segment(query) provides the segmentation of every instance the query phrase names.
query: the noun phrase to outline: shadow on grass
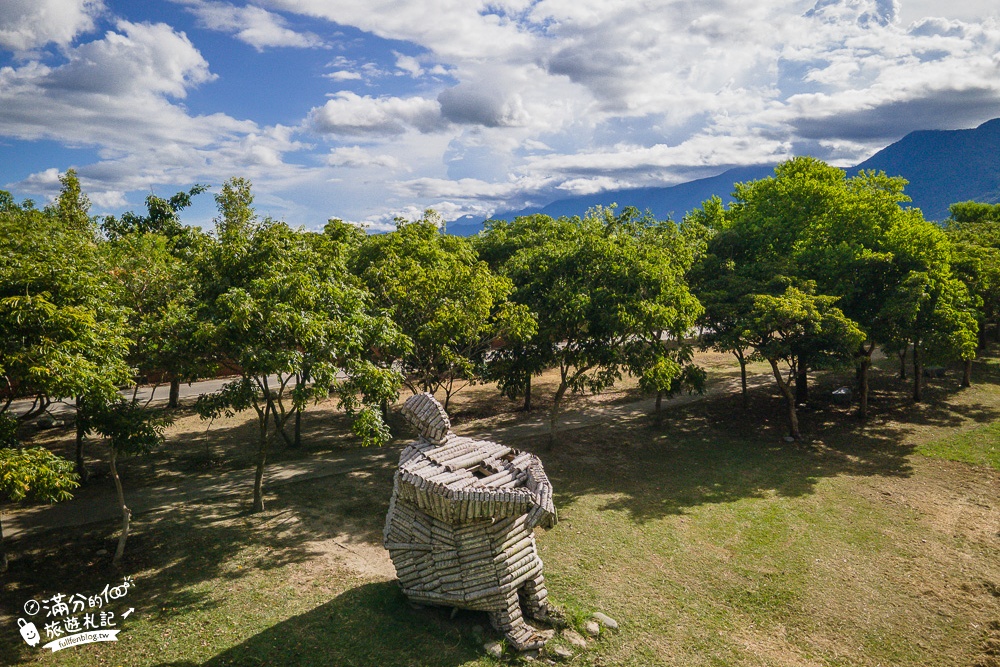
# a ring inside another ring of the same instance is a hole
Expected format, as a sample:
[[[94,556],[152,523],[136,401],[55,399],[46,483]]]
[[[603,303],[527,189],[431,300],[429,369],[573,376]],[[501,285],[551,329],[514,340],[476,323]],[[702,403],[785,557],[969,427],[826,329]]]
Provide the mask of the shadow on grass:
[[[833,405],[829,399],[831,390],[844,384],[844,377],[825,375],[810,388],[814,399],[799,415],[803,439],[795,444],[783,441],[787,428],[783,402],[770,385],[751,391],[749,408],[743,412],[739,394],[710,396],[696,403],[676,407],[657,417],[649,415],[623,423],[611,423],[564,433],[548,451],[541,437],[524,444],[540,454],[555,488],[557,505],[565,508],[581,497],[596,494],[608,495],[604,509],[626,511],[639,522],[679,513],[702,504],[733,502],[744,498],[795,497],[812,493],[819,480],[840,475],[873,476],[910,476],[912,469],[909,459],[915,448],[910,436],[921,428],[952,428],[972,423],[987,423],[1000,419],[1000,410],[995,403],[962,402],[955,396],[960,390],[957,377],[929,382],[924,403],[915,404],[909,399],[905,385],[887,371],[873,372],[872,416],[866,423],[858,419],[851,408]],[[997,383],[999,377],[984,370],[979,374],[980,382]]]
[[[15,619],[28,599],[42,600],[56,593],[94,595],[126,574],[135,577],[137,604],[163,620],[219,606],[218,586],[257,573],[311,560],[317,556],[316,541],[335,538],[348,549],[352,543],[380,544],[382,521],[387,510],[393,472],[379,469],[276,486],[266,494],[267,511],[258,515],[248,513],[249,488],[246,499],[192,503],[135,517],[120,571],[109,562],[117,544],[117,523],[110,522],[11,540],[6,546],[13,557],[9,571],[4,575],[0,606],[0,664],[14,664],[29,659],[35,652],[20,640]]]
[[[362,585],[345,592],[329,602],[279,623],[203,663],[205,667],[306,666],[381,666],[414,665],[441,667],[464,664],[481,656],[482,650],[471,627],[486,622],[486,615],[464,612],[454,621],[449,620],[448,610],[441,608],[411,609],[395,582],[379,582]],[[181,661],[160,664],[156,667],[191,667],[199,663]]]

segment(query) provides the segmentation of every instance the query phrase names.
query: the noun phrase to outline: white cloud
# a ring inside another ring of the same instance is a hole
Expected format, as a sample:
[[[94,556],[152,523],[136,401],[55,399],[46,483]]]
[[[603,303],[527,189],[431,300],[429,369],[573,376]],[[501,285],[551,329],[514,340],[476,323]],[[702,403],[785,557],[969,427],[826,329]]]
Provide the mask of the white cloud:
[[[346,70],[338,70],[324,75],[327,78],[337,81],[362,80],[363,76],[360,73]]]
[[[118,32],[110,31],[103,38],[65,51],[67,63],[52,67],[33,61],[21,67],[0,67],[0,105],[5,111],[0,131],[5,135],[22,139],[50,138],[79,145],[94,145],[127,152],[136,144],[177,142],[195,144],[207,142],[218,133],[244,130],[247,125],[222,114],[193,118],[167,98],[185,98],[188,89],[214,79],[207,63],[186,37],[163,24],[135,24],[122,21],[118,25]]]
[[[375,154],[358,146],[333,148],[326,158],[326,164],[332,167],[361,168],[372,167],[383,167],[393,170],[404,168],[402,162],[394,156],[383,154]]]
[[[128,206],[128,202],[124,191],[116,190],[106,190],[98,192],[90,192],[88,196],[90,197],[92,204],[100,210],[106,210],[124,208]]]
[[[260,4],[279,10],[323,18],[342,25],[350,25],[384,38],[408,41],[427,47],[439,57],[447,61],[471,58],[511,56],[530,48],[534,38],[514,22],[497,21],[494,15],[484,12],[482,3],[465,0],[436,0],[432,2],[412,0],[304,0],[261,0]]]
[[[93,30],[95,26],[95,17],[104,11],[103,0],[4,0],[0,5],[0,48],[17,52],[24,52],[50,44],[65,45],[71,43],[77,35]]]
[[[336,209],[325,213],[381,224],[398,212],[430,206],[461,215],[616,187],[669,184],[722,171],[727,167],[777,161],[803,151],[844,164],[855,163],[910,130],[972,126],[1000,114],[1000,34],[994,2],[947,3],[927,0],[630,0],[611,3],[604,0],[256,0],[242,7],[218,0],[184,1],[205,25],[257,46],[319,46],[318,36],[296,31],[292,13],[324,19],[371,34],[330,45],[344,50],[325,65],[325,76],[334,92],[320,99],[296,128],[268,128],[224,114],[192,115],[179,103],[192,88],[212,82],[208,64],[187,37],[166,27],[123,23],[102,38],[72,49],[63,38],[64,65],[42,60],[0,70],[1,133],[20,138],[47,138],[101,149],[101,162],[81,168],[81,174],[105,186],[107,202],[134,184],[202,174],[245,173],[264,179],[275,202],[287,211]],[[286,155],[313,149],[307,166],[286,164]],[[344,82],[364,82],[369,95],[335,90]],[[361,45],[384,50],[359,56]],[[408,43],[389,45],[373,36]]]
[[[25,189],[30,192],[38,194],[49,194],[53,195],[57,194],[61,186],[59,179],[60,171],[55,168],[49,168],[42,171],[31,174],[19,184]]]
[[[626,181],[606,176],[598,176],[590,178],[576,178],[565,181],[556,186],[556,190],[567,192],[569,196],[577,196],[594,194],[610,190],[630,188],[636,186],[635,182]]]
[[[442,123],[439,102],[419,97],[406,98],[361,96],[349,91],[341,91],[323,105],[310,111],[308,121],[313,130],[321,134],[390,136],[402,134],[412,127],[424,133],[440,128]]]
[[[325,65],[334,70],[322,76],[337,81],[364,81],[371,86],[378,79],[392,75],[373,62],[358,61],[342,56],[338,56]],[[336,95],[332,94],[327,97],[333,97]]]
[[[171,0],[176,3],[186,5],[188,10],[198,18],[200,24],[207,29],[230,34],[260,51],[269,47],[289,47],[312,48],[325,46],[323,40],[318,36],[309,32],[298,32],[289,28],[285,19],[279,15],[253,5],[238,7],[226,2],[219,2],[211,0]]]
[[[452,123],[480,125],[486,127],[514,127],[526,124],[528,119],[521,96],[515,92],[505,92],[494,81],[491,86],[484,83],[461,84],[443,91],[438,97],[442,115]]]
[[[902,0],[900,11],[900,21],[904,26],[927,17],[937,17],[951,19],[957,19],[970,23],[976,23],[989,16],[1000,19],[1000,6],[993,0],[963,0],[959,2],[942,2],[942,0]]]
[[[138,24],[122,21],[102,38],[64,51],[66,63],[52,67],[33,61],[19,67],[0,67],[0,108],[4,109],[0,135],[24,140],[51,139],[65,144],[98,148],[99,162],[78,167],[81,178],[95,205],[110,207],[121,205],[123,192],[146,190],[156,184],[188,184],[198,181],[218,182],[234,174],[268,179],[273,186],[295,179],[306,169],[283,163],[283,154],[308,148],[293,138],[294,130],[281,125],[263,128],[250,121],[239,120],[225,114],[193,115],[174,101],[185,98],[189,90],[214,80],[205,60],[186,36],[163,24]],[[47,169],[24,178],[17,186],[30,193],[51,193],[57,170]]]
[[[728,167],[779,161],[803,149],[843,164],[860,160],[911,129],[976,125],[1000,112],[1000,46],[996,22],[971,23],[941,19],[906,22],[906,0],[768,0],[751,4],[737,0],[671,0],[651,5],[641,0],[552,0],[491,2],[472,15],[469,3],[453,0],[382,2],[299,0],[268,0],[269,6],[353,25],[386,38],[406,40],[427,51],[416,58],[395,52],[396,70],[419,80],[434,62],[458,82],[436,93],[439,109],[430,107],[425,86],[422,98],[380,98],[341,93],[311,114],[312,127],[319,132],[363,136],[377,145],[410,137],[416,126],[410,104],[427,111],[425,125],[448,136],[447,175],[429,175],[399,183],[395,194],[432,204],[445,200],[468,208],[632,185],[668,184],[720,172]],[[440,25],[462,26],[462,37],[439,31]],[[434,22],[416,18],[421,13],[434,14]]]
[[[407,74],[412,77],[417,78],[424,76],[425,71],[415,57],[405,55],[393,52],[397,59],[395,65],[398,70]]]

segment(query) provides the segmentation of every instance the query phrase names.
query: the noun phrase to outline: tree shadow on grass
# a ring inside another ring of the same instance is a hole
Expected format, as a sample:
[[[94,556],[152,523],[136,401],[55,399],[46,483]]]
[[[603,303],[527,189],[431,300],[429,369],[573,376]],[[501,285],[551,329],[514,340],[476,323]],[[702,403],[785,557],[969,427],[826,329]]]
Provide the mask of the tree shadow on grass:
[[[834,406],[829,397],[832,389],[845,384],[843,377],[823,376],[811,389],[814,400],[799,415],[803,439],[791,444],[784,440],[787,428],[783,402],[769,385],[751,391],[749,409],[743,411],[739,394],[709,396],[694,404],[675,406],[661,414],[561,433],[550,451],[539,437],[524,444],[541,455],[556,492],[557,505],[566,507],[585,495],[607,494],[604,509],[626,511],[638,522],[652,520],[706,504],[731,502],[746,498],[795,497],[812,493],[820,480],[840,475],[902,477],[912,474],[910,459],[915,447],[910,436],[918,429],[954,428],[972,423],[987,423],[1000,419],[1000,405],[958,399],[958,381],[929,383],[926,402],[914,405],[890,373],[873,373],[873,415],[867,422],[857,419],[853,407]]]
[[[209,586],[201,586],[206,581],[236,577],[231,561],[237,557],[250,559],[257,568],[274,568],[309,558],[311,551],[304,545],[307,535],[292,531],[276,535],[252,529],[260,519],[246,515],[235,503],[208,506],[201,503],[143,515],[134,520],[121,569],[113,567],[110,560],[117,543],[116,524],[94,524],[85,528],[67,529],[12,541],[11,550],[16,555],[7,574],[0,607],[12,619],[28,599],[42,600],[60,592],[68,597],[77,593],[89,596],[99,594],[106,584],[118,585],[126,574],[134,577],[136,587],[128,592],[128,603],[165,619],[197,609],[211,609],[218,604]],[[29,657],[31,652],[5,622],[0,632],[0,664],[11,664]],[[120,615],[129,605],[118,603],[112,610]]]
[[[340,543],[363,542],[378,545],[392,481],[391,472],[379,469],[274,486],[266,495],[267,511],[260,514],[249,514],[249,495],[238,500],[217,498],[135,516],[121,569],[114,568],[110,561],[117,543],[117,521],[19,537],[7,544],[13,558],[0,598],[0,664],[12,664],[29,659],[34,653],[19,637],[15,620],[27,599],[43,600],[57,593],[95,595],[106,585],[120,583],[125,573],[134,577],[136,586],[129,594],[147,615],[165,619],[219,606],[218,584],[316,558],[316,542],[336,537]]]

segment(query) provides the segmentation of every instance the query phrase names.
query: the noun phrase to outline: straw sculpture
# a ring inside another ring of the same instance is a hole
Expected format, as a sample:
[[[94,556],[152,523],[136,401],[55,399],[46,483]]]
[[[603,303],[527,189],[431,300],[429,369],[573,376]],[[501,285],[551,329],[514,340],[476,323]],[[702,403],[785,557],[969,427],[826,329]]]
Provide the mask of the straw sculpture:
[[[455,436],[445,411],[432,394],[416,394],[403,405],[403,414],[421,436],[402,451],[384,530],[384,545],[389,551],[403,592],[414,602],[488,611],[491,622],[517,650],[540,648],[552,634],[537,630],[525,622],[522,614],[546,622],[550,612],[540,558],[536,550],[533,527],[550,527],[557,521],[551,486],[537,457],[494,442]]]

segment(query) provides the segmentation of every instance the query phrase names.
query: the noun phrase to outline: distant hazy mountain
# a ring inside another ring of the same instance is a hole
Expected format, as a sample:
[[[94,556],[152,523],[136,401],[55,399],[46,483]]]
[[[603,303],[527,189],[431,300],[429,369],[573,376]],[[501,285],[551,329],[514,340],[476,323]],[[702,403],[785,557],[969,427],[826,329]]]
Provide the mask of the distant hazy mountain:
[[[951,203],[973,200],[995,203],[1000,202],[1000,119],[993,119],[974,129],[945,131],[915,131],[848,171],[854,173],[861,169],[874,169],[905,177],[910,182],[905,191],[912,199],[912,206],[920,208],[928,220],[942,220],[948,217],[948,208]]]
[[[914,131],[846,172],[853,174],[862,169],[881,170],[892,176],[903,176],[910,182],[905,191],[913,200],[911,205],[920,208],[928,220],[942,220],[947,217],[950,203],[971,200],[1000,203],[1000,118],[987,122],[974,129],[946,131]],[[679,219],[713,195],[718,195],[728,202],[735,182],[759,179],[773,174],[773,165],[759,165],[731,169],[719,175],[672,186],[617,190],[559,200],[542,207],[496,213],[493,218],[508,219],[539,212],[554,217],[565,215],[581,215],[594,206],[615,203],[651,211],[659,218]],[[467,216],[448,224],[447,232],[462,236],[474,234],[482,229],[482,219]]]
[[[556,218],[562,216],[582,215],[595,206],[617,203],[620,207],[633,206],[642,211],[649,210],[660,219],[670,218],[678,221],[688,212],[698,207],[707,199],[716,194],[728,203],[735,182],[754,180],[773,174],[774,165],[757,165],[753,166],[733,168],[718,175],[667,187],[652,187],[616,190],[558,200],[543,207],[496,213],[493,218],[510,220],[519,216],[541,213]],[[475,234],[483,228],[481,219],[469,215],[448,224],[447,231],[452,234],[464,236]]]

